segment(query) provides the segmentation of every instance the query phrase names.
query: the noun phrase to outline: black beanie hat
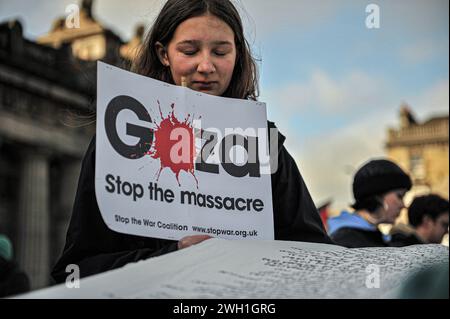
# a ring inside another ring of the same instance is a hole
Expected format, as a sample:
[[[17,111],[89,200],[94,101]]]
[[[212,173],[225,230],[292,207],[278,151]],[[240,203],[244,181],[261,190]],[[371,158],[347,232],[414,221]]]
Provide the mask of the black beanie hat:
[[[355,174],[353,184],[353,193],[356,201],[370,197],[383,194],[396,189],[402,189],[411,190],[412,184],[410,177],[396,164],[387,160],[381,159],[379,160],[372,160],[361,167]]]

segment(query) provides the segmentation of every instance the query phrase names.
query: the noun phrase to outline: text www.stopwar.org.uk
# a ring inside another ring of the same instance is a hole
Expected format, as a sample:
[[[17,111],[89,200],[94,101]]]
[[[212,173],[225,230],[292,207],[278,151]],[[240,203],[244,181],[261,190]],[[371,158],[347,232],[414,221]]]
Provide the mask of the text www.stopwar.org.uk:
[[[219,229],[211,227],[209,228],[195,226],[191,226],[193,231],[218,236],[222,235],[233,236],[239,236],[244,238],[249,237],[254,237],[258,236],[258,231],[256,230],[252,230],[248,231],[244,230],[233,230]]]

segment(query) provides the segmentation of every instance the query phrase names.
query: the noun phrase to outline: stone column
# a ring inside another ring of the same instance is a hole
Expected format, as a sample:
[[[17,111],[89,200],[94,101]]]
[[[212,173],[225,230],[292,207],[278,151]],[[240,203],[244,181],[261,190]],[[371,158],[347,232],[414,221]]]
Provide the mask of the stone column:
[[[49,284],[49,274],[50,270],[49,259],[49,245],[50,241],[49,224],[49,164],[47,158],[44,154],[30,152],[23,155],[23,159],[20,179],[19,194],[18,228],[17,245],[17,252],[16,256],[20,265],[30,278],[32,290],[44,287]]]

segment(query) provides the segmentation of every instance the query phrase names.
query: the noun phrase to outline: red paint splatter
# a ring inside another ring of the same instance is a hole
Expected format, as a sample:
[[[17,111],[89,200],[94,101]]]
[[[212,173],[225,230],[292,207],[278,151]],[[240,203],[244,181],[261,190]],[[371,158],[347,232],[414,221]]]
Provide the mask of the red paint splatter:
[[[159,180],[160,174],[165,168],[169,168],[175,175],[180,187],[179,175],[183,171],[190,173],[194,178],[198,186],[198,181],[195,175],[195,165],[194,163],[196,156],[194,133],[192,123],[189,123],[190,113],[182,123],[175,117],[174,112],[175,104],[171,105],[172,110],[165,119],[158,100],[160,115],[162,120],[159,124],[155,123],[157,127],[154,131],[154,141],[151,149],[148,153],[152,158],[160,160],[160,168],[157,174],[157,180]],[[174,130],[177,130],[174,135],[171,140],[171,135]],[[177,134],[181,131],[181,135]]]

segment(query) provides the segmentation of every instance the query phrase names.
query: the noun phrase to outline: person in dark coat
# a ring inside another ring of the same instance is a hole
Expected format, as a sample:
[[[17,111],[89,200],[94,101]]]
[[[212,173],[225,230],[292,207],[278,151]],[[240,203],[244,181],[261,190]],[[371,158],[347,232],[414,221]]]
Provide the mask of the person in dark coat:
[[[30,282],[28,277],[26,273],[20,269],[19,265],[14,261],[13,257],[13,253],[12,244],[6,236],[0,234],[0,298],[12,296],[22,293],[30,291]]]
[[[408,209],[408,215],[409,225],[400,224],[393,227],[390,233],[392,238],[391,241],[391,245],[397,247],[421,244],[439,244],[442,242],[444,235],[448,233],[449,221],[449,201],[435,194],[430,194],[428,195],[416,197],[412,202]]]
[[[132,68],[134,72],[173,84],[186,86],[201,92],[218,96],[256,100],[258,83],[256,72],[256,66],[244,37],[242,23],[236,8],[229,0],[168,0],[150,31]],[[196,235],[183,238],[179,242],[174,241],[120,234],[109,229],[102,219],[95,195],[95,137],[91,142],[84,158],[72,215],[67,234],[66,243],[63,254],[53,269],[52,275],[56,282],[63,282],[67,275],[64,270],[68,264],[77,264],[80,268],[81,278],[120,267],[126,264],[172,252],[206,240],[209,236]],[[278,148],[270,151],[278,153],[278,167],[271,177],[274,215],[275,239],[284,240],[332,243],[325,230],[312,199],[294,160],[283,145],[285,137],[279,133],[278,136],[268,136],[278,140]],[[269,128],[275,128],[274,123],[269,123]]]
[[[353,184],[353,194],[356,202],[351,206],[356,210],[352,213],[344,212],[338,217],[332,218],[328,221],[329,233],[331,238],[336,244],[350,248],[369,247],[382,247],[389,246],[388,241],[390,239],[385,237],[377,227],[381,224],[393,224],[404,207],[403,198],[406,192],[411,189],[412,183],[410,177],[396,164],[388,160],[382,159],[378,159],[370,161],[361,167],[355,174]]]

